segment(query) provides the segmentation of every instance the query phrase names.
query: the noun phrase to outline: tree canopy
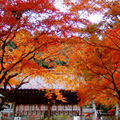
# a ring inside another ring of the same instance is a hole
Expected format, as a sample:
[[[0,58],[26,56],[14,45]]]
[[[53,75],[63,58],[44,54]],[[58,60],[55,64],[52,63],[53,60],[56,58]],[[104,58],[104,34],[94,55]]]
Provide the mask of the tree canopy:
[[[70,58],[68,64],[73,67],[74,71],[74,75],[79,77],[79,86],[77,86],[78,94],[78,95],[80,99],[80,105],[82,105],[90,101],[95,100],[99,103],[110,105],[111,104],[119,104],[120,98],[119,77],[119,63],[120,63],[119,59],[120,53],[119,54],[120,26],[120,18],[118,6],[120,5],[120,3],[118,0],[112,1],[107,1],[103,0],[97,1],[88,1],[90,0],[83,1],[79,1],[79,0],[74,2],[72,1],[65,1],[66,5],[70,6],[70,11],[74,14],[80,16],[81,12],[87,12],[86,16],[87,15],[94,14],[98,14],[103,16],[103,18],[101,21],[94,23],[86,22],[89,24],[85,24],[85,28],[75,28],[76,30],[77,36],[81,38],[80,40],[81,42],[76,48],[76,49],[73,54],[72,54],[68,57]]]
[[[29,82],[29,78],[42,75],[42,74],[47,72],[47,70],[44,66],[39,64],[40,62],[47,61],[55,59],[57,55],[61,54],[56,51],[59,51],[61,42],[60,38],[57,34],[64,31],[64,30],[60,28],[66,23],[65,17],[66,13],[61,13],[54,5],[54,0],[25,0],[27,1],[21,0],[3,0],[5,1],[0,1],[0,83],[1,87],[5,90],[0,106],[0,110],[11,90],[15,90],[19,88],[24,84],[28,82]],[[60,23],[63,22],[62,24]],[[54,48],[57,47],[59,48]]]
[[[87,0],[79,0],[75,1],[67,0],[63,0],[62,6],[65,6],[66,11],[62,12],[56,7],[55,0],[2,0],[0,3],[0,84],[5,90],[4,96],[7,96],[9,94],[9,90],[7,88],[14,90],[18,89],[18,88],[29,81],[25,78],[30,78],[38,76],[43,76],[46,81],[46,85],[49,84],[52,88],[54,85],[61,86],[60,88],[69,89],[78,91],[78,96],[80,99],[80,106],[94,99],[99,103],[101,102],[107,104],[114,104],[119,103],[120,99],[119,77],[120,51],[120,10],[118,9],[120,6],[120,1],[118,0],[111,1],[105,0],[93,0],[95,1]],[[90,15],[101,15],[103,19],[94,23],[88,19]],[[6,99],[4,97],[0,106],[0,110]],[[61,98],[61,94],[57,91],[58,96]]]

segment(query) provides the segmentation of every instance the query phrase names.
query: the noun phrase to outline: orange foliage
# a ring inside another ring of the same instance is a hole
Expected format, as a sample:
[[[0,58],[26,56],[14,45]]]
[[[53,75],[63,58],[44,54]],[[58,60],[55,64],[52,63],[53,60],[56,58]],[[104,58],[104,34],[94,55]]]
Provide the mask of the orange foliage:
[[[75,2],[70,0],[64,0],[64,5],[70,6],[67,13],[61,12],[55,8],[54,4],[54,0],[13,0],[2,0],[0,3],[0,65],[0,82],[5,88],[8,86],[13,89],[12,85],[17,85],[19,87],[23,84],[29,81],[25,81],[27,76],[34,77],[40,75],[45,77],[46,86],[49,83],[51,88],[55,86],[62,88],[78,90],[78,95],[81,100],[80,105],[81,105],[94,99],[99,102],[103,102],[106,104],[114,104],[120,101],[120,82],[119,78],[120,72],[120,61],[120,25],[118,24],[119,20],[117,15],[119,15],[120,11],[117,9],[120,5],[119,1],[110,2],[106,2],[102,0],[96,0],[92,1],[88,0],[79,0]],[[95,14],[97,13],[101,14],[112,21],[112,24],[105,20],[98,24],[93,24],[87,19],[85,17],[89,17],[90,14]],[[49,62],[49,67],[56,69],[53,71],[47,72],[47,70],[41,66],[37,64],[42,61]],[[52,98],[53,93],[58,94],[57,99],[65,101],[62,97],[58,90],[53,91],[45,95],[49,97],[47,98]],[[58,65],[54,62],[55,58],[56,60],[68,62],[64,66]],[[83,18],[81,18],[81,13],[85,13]],[[111,29],[101,29],[101,26],[105,28],[113,28]],[[102,36],[102,40],[99,39],[99,36]],[[86,28],[81,28],[84,26]],[[77,35],[77,37],[72,35]]]
[[[48,1],[50,0],[29,0],[25,1],[21,0],[10,1],[4,0],[5,1],[0,1],[0,12],[1,10],[0,17],[0,83],[5,89],[8,85],[12,90],[13,88],[12,86],[17,84],[19,87],[23,84],[26,83],[24,78],[28,77],[33,77],[41,75],[47,72],[47,70],[43,67],[38,65],[39,61],[43,61],[53,59],[57,57],[58,53],[55,52],[59,50],[58,49],[52,46],[59,46],[60,44],[60,40],[57,35],[56,37],[57,26],[61,27],[61,21],[62,21],[66,22],[61,18],[59,16],[64,14],[58,12],[54,5],[54,0]],[[34,18],[34,15],[38,17]],[[64,58],[65,57],[60,58],[63,60]],[[51,65],[55,67],[55,64]],[[56,22],[58,21],[59,18],[60,22]],[[60,46],[59,49],[60,51]]]
[[[72,65],[74,70],[75,68],[74,76],[78,75],[81,77],[79,89],[78,94],[80,101],[79,105],[81,105],[81,106],[86,103],[86,104],[93,100],[96,100],[98,103],[107,104],[107,105],[119,103],[120,97],[120,82],[119,78],[120,70],[120,52],[119,54],[120,48],[120,36],[120,31],[119,27],[120,27],[119,25],[114,28],[116,29],[108,29],[105,34],[106,36],[101,40],[96,36],[98,35],[92,35],[91,38],[87,39],[90,40],[81,45],[83,49],[77,49],[77,51],[73,54],[71,54],[69,64],[71,67]],[[83,78],[84,82],[82,80]]]
[[[63,96],[59,89],[49,89],[51,90],[47,89],[46,93],[47,92],[45,95],[46,98],[47,96],[48,100],[49,98],[51,102],[55,103],[55,100],[61,101],[60,100],[63,102],[67,102],[65,97],[63,97]]]

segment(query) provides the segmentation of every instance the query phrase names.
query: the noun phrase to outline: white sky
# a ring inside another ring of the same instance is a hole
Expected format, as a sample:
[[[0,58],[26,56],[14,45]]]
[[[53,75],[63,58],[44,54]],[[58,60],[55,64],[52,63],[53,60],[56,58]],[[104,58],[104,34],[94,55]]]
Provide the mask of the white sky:
[[[56,0],[56,4],[55,2],[57,8],[60,9],[61,12],[67,12],[69,8],[70,7],[67,7],[61,3],[63,3],[63,0]],[[100,21],[101,19],[102,21],[103,16],[101,15],[95,14],[93,15],[92,15],[88,17],[87,16],[87,20],[88,18],[91,22],[96,23]],[[81,19],[82,18],[86,18],[85,16],[84,14],[85,14],[85,13],[82,15],[80,14]]]

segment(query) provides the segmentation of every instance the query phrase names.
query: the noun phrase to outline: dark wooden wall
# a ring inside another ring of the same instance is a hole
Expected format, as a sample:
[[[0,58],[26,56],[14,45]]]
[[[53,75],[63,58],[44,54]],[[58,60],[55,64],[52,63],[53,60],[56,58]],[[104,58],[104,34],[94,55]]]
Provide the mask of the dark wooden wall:
[[[8,101],[11,102],[16,102],[16,104],[48,104],[49,101],[52,105],[51,99],[50,101],[46,96],[45,98],[46,90],[47,89],[42,90],[32,89],[17,89],[19,90],[9,92],[9,94]],[[68,101],[64,103],[64,102],[56,100],[56,96],[54,94],[53,96],[53,100],[55,100],[55,104],[72,104],[70,105],[78,104],[79,100],[78,102],[76,92],[73,92],[65,90],[60,90],[60,91],[65,98],[66,96],[66,101]],[[4,90],[2,89],[0,89],[0,93],[4,93]]]

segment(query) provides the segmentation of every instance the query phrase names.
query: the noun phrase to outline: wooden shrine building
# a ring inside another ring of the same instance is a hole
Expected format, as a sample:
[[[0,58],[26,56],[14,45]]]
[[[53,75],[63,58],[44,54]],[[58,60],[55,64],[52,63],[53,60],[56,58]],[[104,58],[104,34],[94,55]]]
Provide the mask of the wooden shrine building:
[[[49,117],[55,115],[81,115],[81,109],[78,105],[79,100],[77,98],[76,92],[74,92],[66,90],[60,90],[60,93],[65,97],[67,102],[63,102],[58,100],[56,100],[56,96],[54,94],[53,96],[54,102],[50,102],[52,101],[46,97],[45,98],[46,90],[47,89],[42,90],[34,89],[19,89],[15,91],[12,91],[9,93],[8,102],[13,103],[14,103],[14,109],[9,115],[14,113],[12,112],[14,111],[15,116],[40,116],[38,117],[47,115]],[[88,113],[93,114],[94,112],[94,110],[93,109],[89,109],[89,110],[85,112]],[[0,89],[0,92],[1,94],[5,91],[2,89]]]
[[[18,105],[23,104],[48,104],[49,101],[50,103],[50,100],[46,97],[45,96],[45,95],[48,91],[46,89],[42,90],[34,89],[18,89],[18,90],[11,92],[9,96],[10,96],[9,100],[10,102],[14,102]],[[79,100],[78,102],[76,92],[73,92],[65,90],[60,90],[60,93],[65,97],[67,102],[63,102],[61,101],[55,100],[55,104],[78,104]],[[55,96],[53,96],[54,98],[52,99],[55,99]],[[53,104],[52,101],[51,104]],[[2,94],[2,89],[1,92]]]

